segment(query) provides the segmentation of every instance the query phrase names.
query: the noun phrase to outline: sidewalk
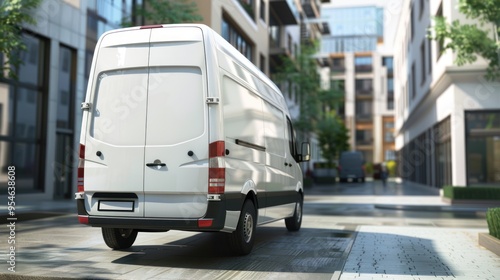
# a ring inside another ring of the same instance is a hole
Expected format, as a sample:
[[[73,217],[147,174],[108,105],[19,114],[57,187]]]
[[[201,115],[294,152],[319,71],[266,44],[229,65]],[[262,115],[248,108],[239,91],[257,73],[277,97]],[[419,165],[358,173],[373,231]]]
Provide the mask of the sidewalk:
[[[422,219],[409,221],[404,225],[367,225],[367,221],[360,221],[361,226],[356,227],[356,238],[340,275],[337,279],[343,280],[358,279],[393,279],[397,280],[416,279],[500,279],[500,257],[478,245],[478,234],[488,231],[485,221],[485,228],[454,228],[453,222],[438,224]],[[312,195],[305,199],[313,202],[337,205],[360,204],[372,205],[376,209],[401,212],[403,216],[410,212],[425,212],[431,215],[433,211],[437,215],[448,212],[464,212],[479,213],[482,217],[491,205],[478,203],[455,205],[444,202],[439,194],[439,190],[426,186],[409,182],[400,183],[392,181],[384,188],[380,182],[374,181],[371,194],[365,193],[366,189],[354,184],[322,186],[316,186],[310,191]],[[331,198],[327,198],[326,193],[339,192]]]
[[[500,257],[478,245],[478,233],[483,231],[476,229],[463,229],[428,227],[363,226],[362,226],[357,229],[357,236],[342,272],[340,280],[359,279],[393,279],[397,280],[412,279],[479,279],[483,280],[492,279],[500,279]]]

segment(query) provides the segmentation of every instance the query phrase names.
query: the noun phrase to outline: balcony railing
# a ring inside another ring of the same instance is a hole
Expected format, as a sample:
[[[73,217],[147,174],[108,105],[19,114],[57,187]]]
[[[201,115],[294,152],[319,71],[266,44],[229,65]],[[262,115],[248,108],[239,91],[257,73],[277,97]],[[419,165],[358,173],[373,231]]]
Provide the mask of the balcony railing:
[[[368,88],[370,89],[360,89],[356,90],[356,95],[359,96],[365,96],[363,97],[373,96],[373,88]]]
[[[364,121],[362,122],[372,121],[373,117],[372,113],[358,113],[354,116],[356,117],[356,121]]]
[[[372,72],[372,65],[356,65],[355,67],[355,71],[358,72]]]
[[[308,18],[318,18],[320,15],[320,10],[321,4],[319,0],[302,0],[301,2],[303,10]]]

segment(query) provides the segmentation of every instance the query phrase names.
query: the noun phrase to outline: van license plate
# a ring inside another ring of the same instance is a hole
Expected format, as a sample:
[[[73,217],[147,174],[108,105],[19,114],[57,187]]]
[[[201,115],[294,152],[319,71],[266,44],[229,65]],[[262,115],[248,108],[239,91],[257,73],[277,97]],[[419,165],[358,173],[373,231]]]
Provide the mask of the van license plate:
[[[133,212],[134,210],[134,201],[118,201],[104,200],[100,200],[98,206],[98,211],[114,211]]]

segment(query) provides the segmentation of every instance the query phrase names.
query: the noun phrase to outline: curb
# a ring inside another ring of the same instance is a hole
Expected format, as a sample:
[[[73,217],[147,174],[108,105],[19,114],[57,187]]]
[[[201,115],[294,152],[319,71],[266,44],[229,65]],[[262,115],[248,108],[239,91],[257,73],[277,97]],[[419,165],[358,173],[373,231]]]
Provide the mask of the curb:
[[[461,207],[451,206],[421,205],[397,205],[379,204],[375,204],[374,207],[380,209],[394,210],[413,211],[417,211],[440,212],[486,212],[489,207],[479,206],[468,206],[470,207],[463,206]]]

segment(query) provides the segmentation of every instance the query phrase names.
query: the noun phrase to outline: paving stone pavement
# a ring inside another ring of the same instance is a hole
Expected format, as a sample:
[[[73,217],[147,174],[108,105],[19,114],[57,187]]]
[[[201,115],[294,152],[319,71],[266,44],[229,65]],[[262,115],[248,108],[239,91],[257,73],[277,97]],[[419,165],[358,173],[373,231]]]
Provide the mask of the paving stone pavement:
[[[500,279],[500,257],[477,244],[478,234],[482,230],[453,228],[417,227],[367,226],[360,226],[355,241],[345,265],[340,280],[357,279],[463,279]]]

